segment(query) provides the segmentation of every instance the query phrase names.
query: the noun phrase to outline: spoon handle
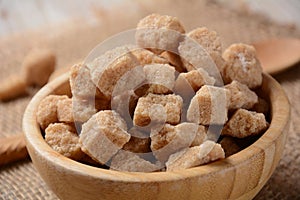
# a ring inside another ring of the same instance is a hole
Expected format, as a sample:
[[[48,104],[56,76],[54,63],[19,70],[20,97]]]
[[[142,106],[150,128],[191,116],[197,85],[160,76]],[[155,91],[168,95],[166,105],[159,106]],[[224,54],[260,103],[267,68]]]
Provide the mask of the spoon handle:
[[[28,153],[26,147],[25,139],[23,134],[22,133],[6,138],[0,138],[0,166],[14,162],[20,160],[22,160],[28,157]]]

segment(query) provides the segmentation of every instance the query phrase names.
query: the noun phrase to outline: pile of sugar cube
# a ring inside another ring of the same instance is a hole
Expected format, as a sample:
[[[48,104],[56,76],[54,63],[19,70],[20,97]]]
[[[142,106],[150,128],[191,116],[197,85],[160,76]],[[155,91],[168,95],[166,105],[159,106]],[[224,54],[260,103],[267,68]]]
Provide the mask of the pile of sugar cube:
[[[259,90],[263,80],[262,69],[256,57],[254,47],[242,43],[230,45],[223,53],[220,38],[216,32],[203,27],[198,28],[186,33],[182,24],[176,17],[156,14],[152,14],[139,21],[135,35],[136,45],[131,44],[115,48],[104,53],[90,63],[73,65],[69,77],[72,94],[72,98],[65,95],[49,95],[40,103],[37,114],[37,120],[44,133],[45,141],[55,150],[66,157],[95,166],[121,171],[138,172],[169,171],[181,170],[205,164],[231,155],[239,151],[241,147],[237,141],[243,140],[260,135],[270,126],[266,120],[269,110],[267,101],[254,92]],[[215,141],[209,135],[210,127],[221,127],[220,132]]]

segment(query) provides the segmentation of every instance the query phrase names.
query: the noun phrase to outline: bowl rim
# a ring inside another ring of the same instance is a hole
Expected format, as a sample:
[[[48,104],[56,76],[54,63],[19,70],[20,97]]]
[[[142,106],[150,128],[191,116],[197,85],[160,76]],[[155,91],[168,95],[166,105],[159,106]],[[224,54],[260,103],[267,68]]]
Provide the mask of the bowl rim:
[[[259,153],[272,144],[281,134],[285,134],[283,131],[288,123],[290,114],[290,107],[288,99],[284,91],[278,82],[268,74],[263,73],[263,81],[268,83],[266,87],[271,87],[270,91],[271,113],[272,117],[270,125],[266,132],[257,139],[253,144],[239,152],[228,157],[208,164],[187,169],[169,172],[126,172],[110,170],[91,166],[75,161],[64,156],[55,151],[47,144],[42,136],[39,126],[36,120],[36,113],[39,102],[48,95],[53,93],[53,91],[67,81],[69,77],[69,73],[65,73],[44,86],[32,99],[26,109],[23,118],[23,131],[25,135],[26,143],[27,147],[31,146],[35,152],[44,158],[48,162],[52,163],[57,166],[76,174],[83,174],[93,178],[113,181],[132,182],[150,182],[171,181],[209,174],[216,173],[221,169],[229,169],[237,166]]]

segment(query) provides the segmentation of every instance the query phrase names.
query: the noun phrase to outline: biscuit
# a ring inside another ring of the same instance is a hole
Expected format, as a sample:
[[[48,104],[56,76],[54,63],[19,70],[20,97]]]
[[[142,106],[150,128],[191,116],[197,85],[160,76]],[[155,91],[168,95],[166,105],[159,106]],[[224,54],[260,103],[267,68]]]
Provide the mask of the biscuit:
[[[79,140],[81,144],[82,151],[101,164],[105,164],[114,155],[130,140],[130,135],[127,131],[127,126],[125,122],[117,112],[109,110],[100,111],[91,117],[87,122],[83,124],[82,129]]]
[[[207,141],[205,142],[199,146],[195,146],[190,148],[186,148],[182,150],[171,155],[166,163],[167,171],[173,171],[185,169],[198,166],[201,165],[220,159],[225,158],[225,154],[220,144],[218,144],[212,141]]]
[[[42,129],[44,129],[51,123],[53,123],[58,122],[57,113],[57,105],[60,100],[68,99],[68,96],[64,95],[63,96],[57,95],[49,95],[41,101],[38,107],[37,114],[36,113],[37,119],[37,121]]]
[[[251,91],[247,86],[239,82],[234,80],[229,84],[224,87],[228,90],[229,90],[230,95],[229,100],[230,101],[229,105],[229,109],[236,109],[240,108],[249,109],[253,107],[258,101],[258,98],[255,92]]]
[[[75,160],[80,160],[85,155],[81,150],[81,148],[79,142],[79,138],[76,130],[73,126],[63,123],[53,123],[55,124],[50,124],[45,130],[45,140],[51,147],[53,149],[59,153],[69,158],[71,158]]]
[[[222,131],[222,135],[225,135],[240,138],[244,138],[250,136],[257,135],[264,131],[268,128],[268,124],[265,118],[264,114],[250,111],[243,109],[238,109],[228,121],[225,125]]]
[[[196,94],[192,99],[187,111],[187,121],[191,122],[204,125],[219,124],[219,125],[223,124],[227,121],[228,103],[226,99],[226,93],[227,93],[226,89],[212,86],[205,85],[198,90]]]
[[[156,164],[154,164],[144,159],[133,153],[126,151],[121,150],[113,157],[110,165],[110,169],[116,170],[118,171],[137,172],[152,172],[160,170],[162,167],[162,165]]]
[[[172,124],[177,124],[180,122],[180,118],[182,109],[182,104],[183,102],[181,97],[180,96],[171,94],[167,95],[163,95],[151,94],[151,93],[147,95],[147,96],[139,98],[137,105],[134,112],[133,123],[135,125],[140,126],[144,126],[148,125],[151,121],[151,120],[155,122],[164,122]]]
[[[181,34],[186,32],[185,31],[179,20],[175,17],[169,16],[167,15],[151,14],[140,20],[137,26],[137,29],[135,37],[137,45],[143,48],[149,49],[155,53],[159,54],[165,50],[176,52],[177,51],[178,43],[181,37]]]
[[[224,51],[223,57],[226,62],[223,72],[223,78],[225,83],[229,83],[235,80],[241,83],[247,85],[251,89],[258,87],[262,84],[262,68],[259,61],[256,56],[256,52],[254,47],[246,44],[238,43],[240,44],[233,44]]]

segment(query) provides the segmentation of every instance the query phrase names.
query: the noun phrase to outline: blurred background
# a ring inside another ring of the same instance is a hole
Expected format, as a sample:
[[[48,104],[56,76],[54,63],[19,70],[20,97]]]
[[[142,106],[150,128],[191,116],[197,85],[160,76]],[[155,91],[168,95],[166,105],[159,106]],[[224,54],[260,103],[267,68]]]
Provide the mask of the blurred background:
[[[16,33],[39,28],[47,26],[51,26],[68,22],[78,18],[85,19],[87,23],[95,24],[99,16],[99,12],[97,15],[97,8],[108,12],[112,7],[119,6],[125,2],[125,0],[88,0],[84,1],[80,0],[68,0],[64,1],[56,0],[29,0],[25,1],[11,0],[0,0],[0,36],[4,36]],[[262,1],[258,0],[233,0],[229,1],[225,0],[213,0],[233,10],[245,12],[253,12],[257,14],[266,16],[270,19],[282,24],[285,24],[300,28],[300,0],[266,0]],[[126,7],[126,12],[136,12],[138,4],[146,4],[150,2],[134,0],[126,3],[132,6],[132,10],[128,10],[128,5]],[[121,13],[117,12],[115,16],[117,18]],[[187,0],[186,4],[191,4]]]
[[[187,32],[199,26],[205,26],[210,29],[218,32],[222,40],[223,50],[231,44],[239,42],[251,43],[268,39],[284,37],[300,38],[300,0],[294,0],[187,0],[63,0],[28,0],[24,1],[16,0],[0,0],[0,80],[19,71],[23,60],[30,50],[36,48],[47,48],[53,50],[57,60],[56,69],[65,68],[83,60],[94,47],[108,37],[121,31],[135,28],[140,19],[153,12],[175,16],[179,18]],[[266,185],[255,199],[300,199],[300,159],[299,155],[300,131],[300,105],[299,101],[300,95],[300,69],[299,64],[282,73],[275,75],[276,79],[281,83],[288,95],[292,106],[291,123],[285,153],[278,167]],[[57,198],[38,175],[30,161],[26,160],[0,168],[0,199],[50,199],[56,200]],[[7,102],[0,102],[0,137],[7,137],[22,132],[21,124],[23,113],[34,92],[30,95]]]

